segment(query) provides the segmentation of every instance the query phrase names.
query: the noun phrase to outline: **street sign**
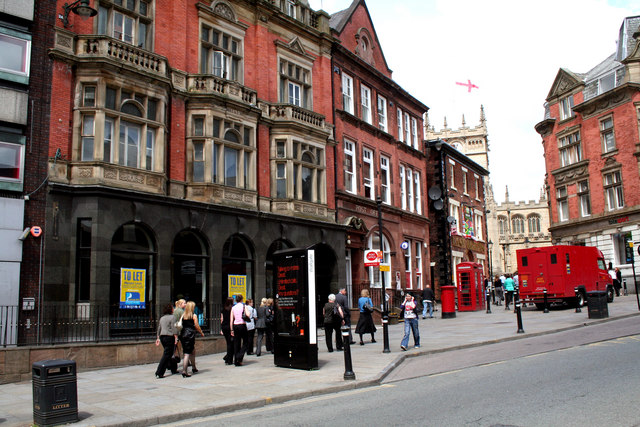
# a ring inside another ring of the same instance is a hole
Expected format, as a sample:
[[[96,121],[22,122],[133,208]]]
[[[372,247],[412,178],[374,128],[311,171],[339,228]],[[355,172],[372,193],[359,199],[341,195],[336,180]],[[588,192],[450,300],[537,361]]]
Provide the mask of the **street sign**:
[[[382,264],[382,263],[378,266],[380,267],[380,271],[390,271],[390,264]]]
[[[41,227],[37,226],[32,226],[30,232],[31,233],[33,237],[38,237],[42,234],[42,230]]]
[[[365,267],[376,267],[380,265],[380,260],[378,256],[378,251],[374,250],[365,250],[364,253],[364,263]]]

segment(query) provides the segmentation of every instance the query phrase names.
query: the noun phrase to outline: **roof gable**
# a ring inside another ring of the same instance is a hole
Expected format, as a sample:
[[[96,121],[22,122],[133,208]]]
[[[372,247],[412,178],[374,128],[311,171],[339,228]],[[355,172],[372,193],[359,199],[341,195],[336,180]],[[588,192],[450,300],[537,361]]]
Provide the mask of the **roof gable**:
[[[583,84],[583,75],[581,74],[574,73],[566,69],[561,68],[557,74],[553,84],[549,93],[546,100],[548,101],[553,98],[560,96]]]

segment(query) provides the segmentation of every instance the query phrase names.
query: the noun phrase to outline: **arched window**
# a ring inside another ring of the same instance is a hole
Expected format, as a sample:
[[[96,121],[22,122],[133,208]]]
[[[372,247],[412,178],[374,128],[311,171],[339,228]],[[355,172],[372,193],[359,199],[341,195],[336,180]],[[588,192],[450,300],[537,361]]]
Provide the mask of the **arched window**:
[[[540,220],[541,220],[540,216],[536,214],[533,214],[528,216],[528,227],[529,233],[539,233],[541,230]]]
[[[515,234],[522,234],[525,232],[524,223],[525,225],[524,217],[521,215],[514,215],[511,220],[512,226],[512,233]]]
[[[252,246],[244,237],[236,234],[228,238],[223,247],[222,260],[222,276],[223,280],[222,287],[222,297],[221,301],[225,301],[227,297],[242,293],[245,299],[254,297],[253,279],[254,269],[254,258]]]
[[[499,235],[503,235],[508,233],[507,218],[503,216],[498,216],[498,223]]]
[[[195,302],[198,311],[198,315],[202,314],[199,326],[208,327],[211,316],[207,297],[209,260],[208,246],[202,236],[192,230],[183,230],[174,239],[172,256],[173,278],[171,297],[173,301],[182,298]]]

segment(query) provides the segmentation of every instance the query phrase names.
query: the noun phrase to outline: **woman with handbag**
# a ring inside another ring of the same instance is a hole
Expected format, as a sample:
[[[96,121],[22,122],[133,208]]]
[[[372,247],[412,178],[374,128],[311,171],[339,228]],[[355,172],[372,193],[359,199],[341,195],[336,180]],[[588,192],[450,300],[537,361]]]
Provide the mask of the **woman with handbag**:
[[[236,298],[237,303],[232,307],[231,312],[230,320],[231,334],[233,338],[234,346],[234,366],[242,366],[244,356],[247,349],[247,323],[250,319],[251,313],[250,308],[243,303],[243,295],[237,295]]]
[[[233,338],[231,334],[230,319],[231,313],[231,309],[233,306],[233,298],[228,297],[225,302],[225,303],[221,312],[221,333],[224,337],[226,342],[226,353],[223,359],[226,365],[233,365],[233,354],[234,350],[233,343]]]
[[[359,319],[355,330],[360,336],[360,345],[364,345],[363,336],[366,332],[371,334],[371,342],[374,343],[376,342],[374,335],[377,330],[372,318],[373,306],[371,298],[370,299],[368,289],[363,289],[361,292],[361,296],[358,301],[359,311]]]
[[[189,301],[186,305],[185,310],[180,321],[182,324],[182,330],[180,334],[180,341],[182,345],[184,358],[183,361],[183,368],[182,377],[188,377],[192,376],[187,372],[188,370],[189,363],[191,361],[192,373],[197,373],[195,354],[195,344],[196,330],[201,336],[205,337],[198,323],[198,319],[194,312],[195,304],[193,301]]]
[[[177,373],[177,365],[173,368],[170,363],[174,353],[175,346],[178,340],[177,334],[174,323],[173,308],[171,304],[167,304],[163,310],[163,314],[158,323],[156,346],[163,345],[163,354],[155,373],[157,379],[164,378],[164,374],[167,368],[170,368],[173,374]]]
[[[250,317],[250,321],[246,321],[247,329],[247,350],[246,355],[252,355],[254,354],[253,350],[253,346],[256,328],[257,311],[254,307],[253,300],[248,298],[246,301],[247,308],[251,313]]]

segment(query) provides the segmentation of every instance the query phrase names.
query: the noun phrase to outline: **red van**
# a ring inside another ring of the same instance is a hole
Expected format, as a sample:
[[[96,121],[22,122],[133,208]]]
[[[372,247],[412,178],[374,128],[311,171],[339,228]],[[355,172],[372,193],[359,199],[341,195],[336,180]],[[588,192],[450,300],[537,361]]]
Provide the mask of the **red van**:
[[[544,307],[543,292],[546,288],[548,303],[563,302],[573,305],[583,306],[588,292],[593,291],[606,291],[608,302],[613,302],[614,292],[612,280],[607,271],[604,256],[597,247],[560,245],[545,247],[516,250],[518,266],[520,296],[522,300],[534,303],[539,309]],[[579,290],[576,298],[575,287]]]

